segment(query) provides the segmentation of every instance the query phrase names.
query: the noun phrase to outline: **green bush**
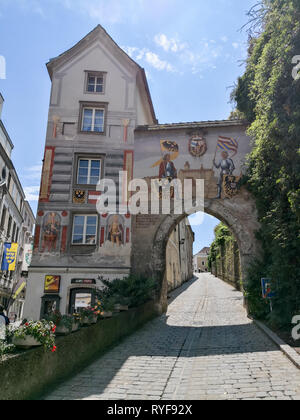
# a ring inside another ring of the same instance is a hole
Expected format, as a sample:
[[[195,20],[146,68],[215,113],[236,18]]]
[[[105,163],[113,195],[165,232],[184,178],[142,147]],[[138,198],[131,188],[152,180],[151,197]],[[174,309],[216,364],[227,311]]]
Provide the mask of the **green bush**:
[[[101,305],[105,311],[111,310],[115,304],[127,305],[131,308],[139,306],[154,298],[154,295],[157,285],[155,281],[147,277],[135,275],[131,275],[124,279],[117,279],[111,282],[103,279],[104,278],[99,278],[105,287],[97,292],[97,297],[101,303]]]

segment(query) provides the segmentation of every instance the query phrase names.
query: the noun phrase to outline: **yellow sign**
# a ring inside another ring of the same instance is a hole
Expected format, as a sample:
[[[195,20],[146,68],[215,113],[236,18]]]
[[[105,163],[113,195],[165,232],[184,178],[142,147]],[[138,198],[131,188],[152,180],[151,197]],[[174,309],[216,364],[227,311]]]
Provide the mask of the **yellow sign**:
[[[61,277],[59,276],[47,275],[49,276],[45,276],[45,293],[59,293],[60,289],[60,283]]]
[[[16,299],[18,295],[22,292],[26,285],[26,282],[23,282],[19,288],[18,288],[13,297],[13,299]]]

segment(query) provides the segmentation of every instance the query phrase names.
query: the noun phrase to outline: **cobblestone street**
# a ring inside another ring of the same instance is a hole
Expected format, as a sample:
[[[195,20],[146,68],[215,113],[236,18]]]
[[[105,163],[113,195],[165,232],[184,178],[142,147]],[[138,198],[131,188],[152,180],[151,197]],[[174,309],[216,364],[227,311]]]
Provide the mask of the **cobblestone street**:
[[[198,278],[172,293],[168,313],[154,320],[107,353],[75,377],[62,385],[45,398],[49,400],[63,399],[70,400],[146,399],[150,400],[167,399],[175,400],[232,399],[300,399],[300,372],[283,354],[247,317],[242,304],[242,294],[220,280],[209,274],[201,274]]]

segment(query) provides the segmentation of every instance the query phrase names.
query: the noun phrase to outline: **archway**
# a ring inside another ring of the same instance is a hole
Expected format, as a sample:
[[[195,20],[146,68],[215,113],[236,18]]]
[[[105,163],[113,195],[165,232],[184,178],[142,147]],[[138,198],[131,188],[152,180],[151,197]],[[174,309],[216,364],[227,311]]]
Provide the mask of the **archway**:
[[[158,313],[162,313],[166,311],[167,307],[167,284],[165,276],[166,270],[166,246],[171,233],[181,220],[187,216],[186,214],[178,215],[171,214],[166,216],[136,216],[134,221],[133,232],[132,270],[136,272],[151,276],[156,279],[159,285],[159,290],[157,298],[157,309]],[[252,260],[259,255],[260,249],[258,242],[256,238],[256,233],[259,228],[255,203],[249,192],[243,187],[239,194],[231,199],[220,200],[216,199],[205,199],[204,211],[218,219],[227,225],[232,232],[238,244],[240,255],[242,279],[245,285],[247,270]],[[145,228],[142,234],[140,229],[141,217],[144,217],[142,224]]]

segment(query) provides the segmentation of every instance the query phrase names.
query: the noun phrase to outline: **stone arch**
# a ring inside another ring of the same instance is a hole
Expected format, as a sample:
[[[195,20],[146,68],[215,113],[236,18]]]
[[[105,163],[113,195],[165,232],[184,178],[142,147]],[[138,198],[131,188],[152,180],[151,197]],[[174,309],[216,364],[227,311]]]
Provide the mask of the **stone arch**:
[[[206,199],[204,206],[205,213],[210,214],[226,224],[229,227],[238,243],[240,255],[243,282],[245,283],[247,270],[250,262],[258,256],[260,252],[260,247],[256,237],[256,233],[259,228],[256,206],[254,200],[249,192],[243,188],[238,195],[230,199]],[[167,284],[165,276],[166,268],[166,255],[165,251],[170,234],[182,219],[186,217],[186,214],[180,215],[169,214],[171,215],[160,216],[153,225],[147,229],[147,235],[135,234],[134,247],[132,266],[135,272],[142,272],[155,278],[159,285],[157,308],[160,313],[166,311],[167,305]],[[144,260],[144,264],[140,263]]]

